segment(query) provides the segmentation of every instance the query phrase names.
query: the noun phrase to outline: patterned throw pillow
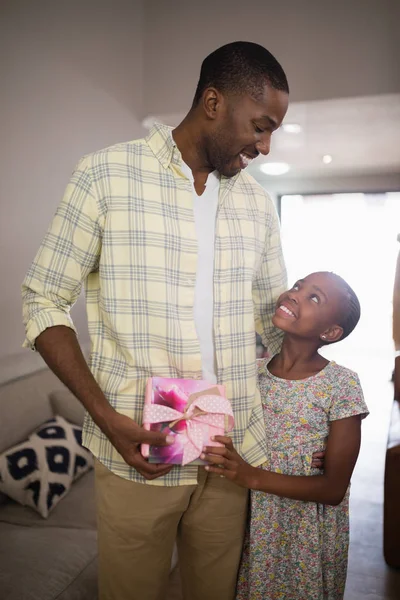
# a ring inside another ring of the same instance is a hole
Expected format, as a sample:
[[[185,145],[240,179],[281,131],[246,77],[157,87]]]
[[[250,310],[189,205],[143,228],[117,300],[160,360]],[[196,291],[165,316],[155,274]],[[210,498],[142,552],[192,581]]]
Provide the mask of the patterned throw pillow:
[[[82,428],[76,425],[72,425],[60,416],[56,417],[46,422],[31,435],[28,440],[9,449],[0,456],[0,490],[19,503],[31,507],[40,513],[46,519],[49,513],[69,490],[73,482],[90,469],[93,465],[93,459],[91,453],[81,446],[82,436]]]

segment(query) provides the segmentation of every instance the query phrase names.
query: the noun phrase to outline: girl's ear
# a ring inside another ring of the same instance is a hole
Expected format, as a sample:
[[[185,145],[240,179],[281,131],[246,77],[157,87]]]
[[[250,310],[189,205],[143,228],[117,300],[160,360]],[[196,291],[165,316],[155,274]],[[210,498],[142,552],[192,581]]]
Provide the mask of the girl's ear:
[[[341,339],[341,338],[343,334],[343,328],[338,325],[334,325],[328,329],[321,334],[320,337],[321,340],[326,343],[331,343],[336,342]]]

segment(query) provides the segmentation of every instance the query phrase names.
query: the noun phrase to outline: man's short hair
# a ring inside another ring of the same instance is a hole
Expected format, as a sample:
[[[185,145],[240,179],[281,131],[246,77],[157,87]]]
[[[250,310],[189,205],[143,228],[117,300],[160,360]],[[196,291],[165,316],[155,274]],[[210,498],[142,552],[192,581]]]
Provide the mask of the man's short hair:
[[[204,91],[212,86],[222,93],[237,95],[248,94],[257,99],[262,96],[266,84],[277,90],[289,93],[289,88],[285,72],[274,56],[264,47],[255,43],[238,41],[220,47],[205,58],[202,64],[199,80],[193,102],[193,106],[197,105]]]

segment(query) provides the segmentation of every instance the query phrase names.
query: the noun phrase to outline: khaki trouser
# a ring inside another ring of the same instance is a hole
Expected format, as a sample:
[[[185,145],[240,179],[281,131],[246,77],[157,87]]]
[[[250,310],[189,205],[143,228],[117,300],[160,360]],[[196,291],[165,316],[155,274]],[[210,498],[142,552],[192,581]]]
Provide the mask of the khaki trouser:
[[[199,469],[199,485],[187,486],[162,487],[135,483],[116,476],[97,461],[95,467],[98,526],[100,600],[164,600],[167,589],[173,545],[177,541],[184,600],[234,600],[236,579],[242,547],[247,509],[248,492],[225,479]]]

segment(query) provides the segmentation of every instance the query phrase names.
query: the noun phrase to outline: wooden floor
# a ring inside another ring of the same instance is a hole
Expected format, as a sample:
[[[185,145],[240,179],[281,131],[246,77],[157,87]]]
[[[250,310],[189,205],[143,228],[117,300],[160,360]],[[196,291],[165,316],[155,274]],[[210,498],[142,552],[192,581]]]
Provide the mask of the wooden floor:
[[[390,371],[387,361],[360,355],[357,359],[341,356],[334,359],[359,372],[370,414],[363,424],[363,440],[359,459],[352,479],[351,500],[351,531],[349,561],[345,600],[400,600],[400,571],[388,568],[384,562],[382,550],[383,494],[383,481],[386,440],[393,393],[392,386],[389,381]],[[166,600],[182,600],[179,579],[179,571],[177,567],[171,574],[169,591]]]

